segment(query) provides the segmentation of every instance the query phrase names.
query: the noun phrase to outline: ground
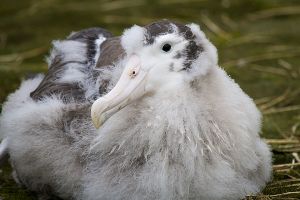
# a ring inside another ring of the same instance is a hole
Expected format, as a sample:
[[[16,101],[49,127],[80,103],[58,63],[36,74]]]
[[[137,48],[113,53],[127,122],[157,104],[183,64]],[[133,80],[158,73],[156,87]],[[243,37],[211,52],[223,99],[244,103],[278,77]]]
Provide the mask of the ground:
[[[74,0],[1,0],[0,5],[0,103],[4,102],[7,95],[16,89],[22,79],[33,74],[46,71],[47,66],[44,60],[53,39],[63,38],[72,31],[94,26],[99,26],[109,29],[116,35],[121,34],[123,29],[134,24],[144,25],[155,20],[166,18],[185,23],[194,22],[199,24],[219,50],[220,64],[254,100],[262,112],[264,117],[262,135],[273,148],[273,181],[269,183],[261,195],[254,197],[247,197],[247,199],[300,199],[300,72],[300,2],[296,0],[154,0],[117,0],[113,1],[103,0],[92,0],[88,1]],[[0,171],[0,199],[14,200],[37,199],[35,195],[16,185],[12,179],[10,166],[6,164]]]

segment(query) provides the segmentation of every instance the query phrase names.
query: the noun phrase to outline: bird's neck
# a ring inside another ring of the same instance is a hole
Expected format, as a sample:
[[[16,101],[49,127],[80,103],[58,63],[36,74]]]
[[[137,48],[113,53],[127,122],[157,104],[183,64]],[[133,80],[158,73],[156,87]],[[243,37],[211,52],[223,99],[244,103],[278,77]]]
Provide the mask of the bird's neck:
[[[160,138],[166,142],[163,145],[169,144],[167,145],[177,146],[187,142],[191,143],[190,146],[196,145],[196,137],[199,137],[199,132],[201,132],[201,124],[206,122],[211,117],[210,112],[210,107],[203,102],[202,101],[201,97],[196,94],[191,88],[184,88],[173,93],[165,93],[156,98],[156,97],[145,99],[148,109],[144,110],[142,116],[146,117],[143,121],[146,128],[145,129],[150,133],[149,140],[153,138]],[[203,123],[204,117],[206,119]]]
[[[109,176],[114,176],[124,177],[133,176],[130,172],[148,174],[150,179],[156,174],[156,171],[146,171],[150,169],[163,170],[170,172],[182,169],[183,178],[190,176],[194,176],[194,167],[199,168],[203,167],[204,163],[214,163],[221,159],[230,161],[234,143],[230,132],[226,130],[216,118],[213,113],[213,109],[207,101],[206,95],[196,91],[195,88],[187,88],[176,92],[157,96],[155,95],[146,97],[134,104],[129,105],[110,118],[103,126],[100,130],[99,135],[92,144],[91,152],[96,155],[94,162],[95,170],[106,171]],[[177,176],[177,173],[169,176]],[[192,174],[187,175],[188,172]]]
[[[129,105],[115,115],[104,124],[99,133],[99,137],[95,140],[98,150],[107,153],[116,152],[131,152],[130,155],[134,157],[142,152],[146,154],[152,154],[159,151],[177,152],[180,146],[186,148],[192,153],[198,148],[198,154],[200,147],[200,152],[211,151],[220,151],[220,149],[214,149],[217,143],[222,143],[225,149],[230,145],[230,139],[226,138],[228,133],[218,126],[216,120],[212,114],[210,105],[196,92],[191,88],[186,88],[177,92],[156,96],[152,96],[144,98],[135,104]]]

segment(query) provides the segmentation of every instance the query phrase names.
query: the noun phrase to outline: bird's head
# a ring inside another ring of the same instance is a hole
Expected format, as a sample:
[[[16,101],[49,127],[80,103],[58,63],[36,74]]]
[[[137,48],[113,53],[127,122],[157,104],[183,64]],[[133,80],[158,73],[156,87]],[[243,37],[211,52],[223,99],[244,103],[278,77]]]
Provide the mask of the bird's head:
[[[127,105],[149,93],[154,94],[165,94],[171,92],[176,92],[180,88],[190,85],[191,82],[198,79],[199,80],[207,74],[211,68],[217,65],[217,54],[216,49],[208,40],[200,29],[198,25],[194,24],[184,25],[166,20],[156,22],[143,27],[135,25],[129,29],[125,30],[121,38],[121,44],[126,53],[124,70],[119,80],[113,89],[104,96],[98,99],[93,103],[91,111],[92,119],[96,128],[100,127],[102,123],[116,112]]]

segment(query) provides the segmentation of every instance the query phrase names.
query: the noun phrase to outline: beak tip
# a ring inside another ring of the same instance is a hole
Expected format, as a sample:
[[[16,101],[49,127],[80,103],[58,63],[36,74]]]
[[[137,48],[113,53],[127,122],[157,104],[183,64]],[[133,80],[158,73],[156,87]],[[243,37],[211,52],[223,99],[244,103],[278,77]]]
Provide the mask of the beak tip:
[[[98,129],[102,126],[103,122],[104,122],[102,114],[101,116],[93,115],[92,116],[92,121],[95,128]]]
[[[99,124],[101,123],[95,122],[93,119],[93,124],[96,129],[99,129],[101,125]]]
[[[101,125],[99,118],[95,113],[95,111],[94,113],[92,109],[91,116],[92,122],[95,128],[98,129],[99,129],[99,128]]]

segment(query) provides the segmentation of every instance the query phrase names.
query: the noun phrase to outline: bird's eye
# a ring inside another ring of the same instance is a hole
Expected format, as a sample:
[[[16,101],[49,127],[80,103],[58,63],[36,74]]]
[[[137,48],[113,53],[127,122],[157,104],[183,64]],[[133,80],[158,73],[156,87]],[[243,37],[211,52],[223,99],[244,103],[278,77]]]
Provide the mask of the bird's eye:
[[[135,77],[138,73],[138,69],[132,69],[129,71],[129,75],[131,78],[135,78]]]
[[[162,48],[163,51],[167,52],[171,50],[171,45],[167,43],[168,44],[164,44]]]

